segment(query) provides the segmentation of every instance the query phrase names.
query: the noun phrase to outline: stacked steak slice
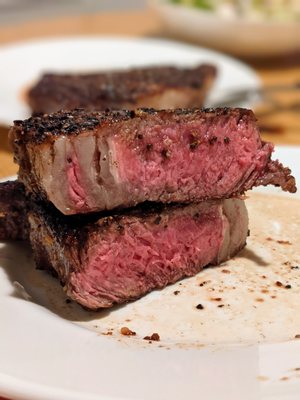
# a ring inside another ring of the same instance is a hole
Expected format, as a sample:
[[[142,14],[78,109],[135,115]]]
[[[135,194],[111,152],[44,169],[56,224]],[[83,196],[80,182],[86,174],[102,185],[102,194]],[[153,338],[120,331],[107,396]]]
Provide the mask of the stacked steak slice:
[[[176,202],[187,203],[211,199],[227,198],[241,194],[254,186],[271,184],[280,186],[285,190],[291,191],[295,190],[294,178],[290,176],[290,171],[277,162],[271,160],[273,145],[261,141],[253,112],[241,109],[171,110],[156,111],[152,109],[139,109],[135,111],[118,111],[88,112],[81,110],[69,112],[60,112],[40,117],[33,117],[25,121],[16,121],[10,135],[15,151],[15,157],[20,166],[19,177],[29,191],[51,202],[64,214],[86,213],[121,207],[129,207],[145,201],[168,203]]]
[[[63,217],[57,211],[41,205],[33,207],[29,213],[30,237],[37,265],[43,268],[54,268],[65,288],[67,295],[79,303],[90,309],[98,309],[138,298],[152,290],[161,288],[182,278],[194,275],[208,264],[216,265],[237,253],[245,244],[248,227],[248,219],[244,201],[231,199],[222,201],[205,202],[182,206],[143,205],[133,209],[108,215],[97,215]]]
[[[5,216],[0,222],[0,240],[15,239],[30,239],[37,266],[42,269],[48,269],[56,272],[68,296],[87,308],[94,309],[110,307],[114,304],[126,302],[140,297],[153,289],[161,288],[182,278],[194,275],[208,264],[216,265],[236,254],[245,245],[248,228],[248,216],[244,201],[237,199],[219,200],[183,205],[142,204],[134,208],[112,213],[104,212],[66,216],[62,214],[50,203],[26,198],[24,187],[19,181],[0,184],[0,193],[4,195],[0,203],[1,210],[6,210]]]
[[[20,169],[18,178],[24,186],[29,227],[24,233],[28,232],[37,264],[41,267],[54,269],[70,297],[91,310],[135,299],[156,288],[161,288],[184,277],[193,275],[209,264],[216,265],[232,256],[245,245],[248,228],[248,218],[244,202],[237,198],[253,186],[273,184],[291,192],[296,191],[295,182],[289,170],[276,161],[271,161],[272,145],[261,141],[253,113],[243,109],[223,109],[216,110],[184,109],[157,111],[150,109],[138,109],[134,111],[89,112],[80,110],[61,112],[16,122],[9,134]]]

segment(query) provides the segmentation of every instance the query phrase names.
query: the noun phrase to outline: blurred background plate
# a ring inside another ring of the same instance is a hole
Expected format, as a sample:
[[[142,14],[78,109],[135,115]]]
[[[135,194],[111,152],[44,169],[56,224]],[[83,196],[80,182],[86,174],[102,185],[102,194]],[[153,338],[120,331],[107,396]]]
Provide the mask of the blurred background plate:
[[[276,56],[300,50],[300,23],[295,19],[284,18],[270,19],[263,18],[262,16],[256,18],[238,15],[226,12],[222,13],[184,5],[185,4],[176,4],[169,0],[150,0],[149,2],[152,8],[160,17],[165,31],[175,37],[189,40],[201,45],[210,47],[239,56],[246,57],[265,57]],[[207,1],[201,3],[211,3],[213,2]],[[179,1],[175,3],[185,3]]]
[[[25,92],[43,72],[50,71],[93,71],[109,69],[118,69],[136,66],[163,65],[169,64],[185,66],[193,65],[204,62],[212,63],[218,67],[219,73],[216,83],[213,89],[207,105],[214,104],[228,91],[240,89],[255,89],[260,87],[260,80],[254,71],[245,64],[228,56],[206,49],[165,40],[91,36],[81,36],[39,40],[4,46],[0,47],[0,124],[10,125],[14,119],[23,119],[29,116],[30,112],[25,100]],[[251,106],[249,101],[242,106]]]

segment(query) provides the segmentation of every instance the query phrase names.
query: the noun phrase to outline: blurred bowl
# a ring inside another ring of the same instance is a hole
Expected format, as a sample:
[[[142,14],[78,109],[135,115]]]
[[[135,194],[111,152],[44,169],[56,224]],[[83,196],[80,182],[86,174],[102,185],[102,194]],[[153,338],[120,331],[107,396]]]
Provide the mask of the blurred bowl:
[[[218,15],[212,11],[206,11],[196,8],[178,4],[173,4],[166,0],[149,0],[150,6],[159,16],[167,33],[182,39],[186,39],[202,45],[243,57],[270,57],[295,52],[300,50],[300,23],[296,21],[283,21],[265,20],[259,21],[233,16],[227,17]]]

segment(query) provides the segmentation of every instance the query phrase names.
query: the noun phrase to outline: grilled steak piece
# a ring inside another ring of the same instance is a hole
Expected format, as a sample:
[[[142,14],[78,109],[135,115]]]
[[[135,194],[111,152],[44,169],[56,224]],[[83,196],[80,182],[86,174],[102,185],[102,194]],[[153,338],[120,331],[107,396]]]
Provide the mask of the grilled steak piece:
[[[28,238],[27,208],[24,188],[23,184],[17,181],[8,181],[6,182],[0,183],[0,240],[24,240]]]
[[[140,109],[135,111],[95,112],[86,112],[82,110],[55,113],[22,121],[16,121],[10,132],[10,137],[14,147],[16,161],[20,164],[19,178],[25,185],[27,190],[52,202],[63,214],[87,213],[93,211],[132,206],[147,200],[166,203],[175,202],[195,202],[207,199],[227,198],[240,194],[256,185],[279,184],[285,191],[296,192],[295,181],[289,169],[269,159],[273,150],[273,145],[261,141],[253,112],[242,109],[171,110],[161,111]]]
[[[141,107],[151,107],[159,109],[185,107],[201,107],[216,76],[216,68],[211,65],[200,65],[193,68],[177,68],[168,66],[147,68],[139,68],[128,70],[96,73],[90,74],[45,74],[28,93],[28,102],[34,113],[50,113],[61,110],[71,110],[75,108],[83,108],[89,110],[122,109],[131,109]]]
[[[90,309],[106,308],[138,298],[152,290],[159,289],[184,277],[193,276],[208,264],[216,265],[237,253],[245,244],[248,228],[248,217],[244,202],[237,199],[222,200],[182,206],[142,206],[113,215],[99,217],[99,213],[80,216],[63,216],[54,207],[34,205],[29,213],[30,239],[38,267],[55,270],[68,296],[82,305]]]

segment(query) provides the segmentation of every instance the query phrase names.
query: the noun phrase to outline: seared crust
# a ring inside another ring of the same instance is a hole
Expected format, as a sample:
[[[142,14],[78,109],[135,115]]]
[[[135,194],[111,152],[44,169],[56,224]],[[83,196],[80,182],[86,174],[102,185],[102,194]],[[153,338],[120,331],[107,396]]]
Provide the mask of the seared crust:
[[[96,233],[105,235],[106,231],[112,228],[122,233],[125,225],[128,224],[128,218],[131,224],[135,218],[143,219],[144,223],[149,223],[157,225],[165,225],[169,215],[183,208],[189,207],[192,214],[195,208],[195,218],[199,217],[199,208],[205,212],[205,209],[221,204],[221,201],[208,201],[188,206],[185,204],[167,204],[146,202],[125,210],[117,210],[86,214],[82,214],[67,216],[58,211],[51,203],[34,200],[30,202],[29,213],[37,215],[43,220],[45,224],[53,233],[57,242],[63,245],[78,246],[80,249],[84,247],[87,239],[91,234]]]
[[[24,185],[20,182],[16,181],[9,181],[0,183],[0,240],[23,240],[28,238],[27,209]]]
[[[39,144],[48,141],[52,141],[61,136],[75,136],[86,131],[91,131],[100,129],[120,122],[132,119],[152,119],[158,122],[168,121],[173,122],[190,121],[195,118],[212,119],[220,117],[233,118],[237,120],[246,119],[250,122],[257,121],[252,111],[246,109],[238,108],[196,109],[158,110],[141,108],[133,111],[126,110],[116,111],[86,111],[82,109],[78,109],[70,111],[61,111],[49,115],[45,114],[41,116],[32,117],[24,121],[16,120],[10,132],[10,137],[16,145],[25,144],[29,142]],[[128,133],[126,134],[129,139]]]
[[[194,68],[159,67],[135,68],[130,70],[105,72],[88,74],[45,74],[38,82],[28,93],[28,100],[31,107],[35,113],[42,112],[51,112],[60,109],[66,109],[83,108],[93,110],[97,109],[102,110],[108,107],[116,109],[123,108],[123,104],[132,104],[133,108],[141,99],[160,94],[169,89],[198,90],[202,88],[206,91],[211,82],[216,77],[216,68],[212,65],[200,65]]]
[[[0,205],[2,213],[7,212],[13,208],[21,208],[25,207],[25,191],[24,186],[21,182],[15,181],[8,181],[0,183]]]
[[[295,178],[291,175],[291,171],[288,167],[284,167],[278,160],[270,160],[264,173],[255,183],[255,186],[260,186],[260,185],[264,186],[268,185],[271,180],[273,185],[280,187],[285,191],[292,193],[294,193],[297,191]]]

